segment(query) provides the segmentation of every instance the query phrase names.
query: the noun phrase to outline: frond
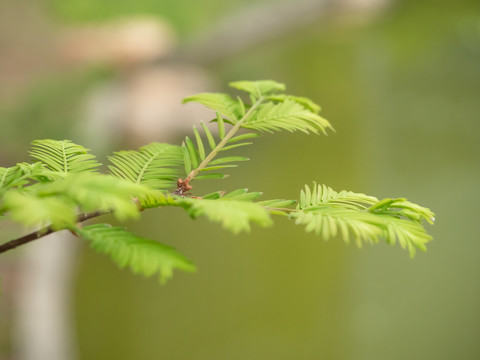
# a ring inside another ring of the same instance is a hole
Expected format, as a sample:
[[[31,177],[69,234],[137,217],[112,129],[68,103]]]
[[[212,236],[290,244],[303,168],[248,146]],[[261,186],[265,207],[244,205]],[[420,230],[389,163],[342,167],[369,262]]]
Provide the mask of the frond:
[[[324,207],[310,211],[306,210],[302,211],[294,212],[290,214],[291,218],[295,219],[295,223],[306,227],[306,232],[314,232],[318,235],[322,236],[325,240],[341,235],[344,240],[348,243],[352,236],[356,241],[357,245],[361,247],[362,241],[373,243],[378,242],[378,238],[382,235],[382,229],[378,226],[382,223],[374,217],[371,213],[356,210]]]
[[[8,211],[7,217],[26,226],[45,226],[50,225],[57,230],[66,228],[75,224],[76,216],[74,204],[61,197],[51,196],[53,197],[43,197],[31,192],[23,192],[19,190],[11,190],[5,193],[3,200],[2,209],[0,212]]]
[[[53,182],[39,183],[21,190],[14,189],[6,192],[4,196],[0,212],[5,213],[13,220],[28,226],[35,225],[45,226],[50,225],[56,229],[62,229],[73,224],[78,214],[96,211],[105,212],[113,212],[114,216],[120,220],[139,217],[139,209],[135,199],[139,202],[148,201],[152,198],[160,198],[161,195],[150,189],[134,183],[108,175],[94,173],[68,174],[63,178]]]
[[[75,231],[81,237],[91,241],[91,247],[95,250],[101,253],[108,254],[121,268],[128,267],[136,274],[141,274],[147,277],[157,274],[159,275],[159,280],[162,284],[172,277],[174,269],[178,269],[188,272],[195,272],[196,269],[192,262],[179,253],[173,248],[149,239],[142,238],[130,233],[119,227],[112,227],[107,224],[97,224],[80,228],[76,228]]]
[[[281,92],[285,91],[285,85],[271,80],[264,80],[262,81],[242,81],[230,82],[229,86],[246,92],[253,96],[253,97],[257,99],[263,96],[269,95],[274,93]]]
[[[238,167],[235,163],[249,160],[248,158],[240,156],[220,156],[224,152],[236,148],[252,144],[253,143],[244,141],[260,136],[258,133],[246,133],[224,140],[225,136],[224,120],[219,113],[216,120],[218,127],[218,132],[219,140],[216,139],[205,124],[201,122],[201,132],[195,125],[193,128],[195,139],[195,143],[187,136],[182,145],[184,169],[187,175],[193,170],[198,168],[202,163],[202,167],[199,171],[199,175],[195,176],[195,179],[207,179],[222,178],[229,176],[218,172],[216,170]],[[212,153],[214,151],[215,157],[207,159],[207,155]],[[220,147],[220,145],[223,139],[224,145]],[[207,151],[207,144],[211,151]],[[206,137],[207,143],[203,143]]]
[[[65,174],[67,173],[88,172],[95,171],[101,164],[94,160],[95,156],[88,153],[89,150],[68,140],[61,141],[45,139],[46,140],[36,140],[32,142],[32,148],[30,155],[35,159],[46,165],[49,170]]]
[[[385,215],[378,215],[383,221],[383,232],[382,237],[386,239],[386,242],[393,245],[397,241],[403,249],[407,249],[411,257],[414,257],[416,253],[416,249],[419,249],[423,251],[427,251],[426,244],[433,239],[426,231],[424,227],[419,222],[410,221],[393,216]]]
[[[203,93],[195,95],[183,99],[183,103],[192,102],[196,102],[201,104],[214,111],[219,113],[228,119],[233,123],[237,122],[244,114],[244,110],[243,103],[241,103],[241,100],[236,101],[226,94],[218,93]]]
[[[265,103],[259,106],[254,113],[250,116],[242,127],[263,132],[269,132],[285,130],[292,132],[297,131],[301,131],[307,134],[311,132],[316,134],[320,131],[326,134],[326,129],[333,129],[329,122],[314,112],[305,107],[298,102],[289,99],[278,103],[272,102]]]
[[[379,201],[377,198],[360,193],[356,193],[344,190],[340,192],[336,192],[331,188],[325,185],[317,185],[314,181],[312,189],[305,184],[305,190],[300,190],[300,199],[298,205],[298,209],[304,209],[308,208],[311,210],[315,207],[339,207],[351,209],[365,209],[371,205],[375,204]]]
[[[425,219],[428,223],[433,224],[435,220],[435,215],[430,209],[426,208],[414,203],[410,202],[403,198],[394,199],[386,198],[379,202],[369,208],[369,212],[370,211],[376,214],[392,215],[399,217],[406,218],[413,221],[420,222]]]
[[[9,168],[0,167],[0,196],[2,196],[4,192],[11,188],[27,183],[28,181],[24,179],[24,175],[21,170],[18,166],[8,167]]]
[[[386,199],[379,201],[373,197],[346,191],[337,192],[324,185],[317,186],[315,182],[311,190],[307,185],[300,193],[300,200],[296,210],[288,215],[295,220],[296,224],[304,225],[307,232],[315,232],[326,240],[339,235],[348,243],[352,237],[360,247],[362,242],[377,243],[381,237],[386,239],[387,243],[393,244],[398,241],[402,248],[408,249],[411,256],[415,255],[415,249],[426,250],[425,244],[431,239],[420,222],[424,219],[433,224],[434,214],[428,209],[402,199]]]
[[[26,183],[28,183],[28,180],[32,180],[35,182],[47,182],[52,181],[63,178],[65,174],[50,170],[44,163],[40,162],[36,162],[32,164],[24,162],[20,163],[17,163],[18,168],[20,169],[22,173]]]
[[[40,196],[58,196],[66,198],[73,202],[77,206],[81,212],[100,211],[108,212],[112,211],[115,217],[121,220],[139,217],[138,205],[135,203],[134,199],[141,201],[151,196],[155,196],[156,192],[142,185],[134,183],[108,175],[92,173],[84,173],[80,174],[71,174],[64,179],[50,183],[44,185],[36,188],[36,193]]]
[[[267,99],[276,102],[294,101],[294,102],[298,103],[312,112],[316,113],[317,114],[321,111],[321,107],[310,99],[309,98],[290,95],[282,94],[274,94],[276,95],[271,95],[267,96]]]
[[[181,147],[163,143],[152,143],[139,149],[139,151],[122,151],[116,152],[109,159],[112,164],[108,166],[112,174],[119,177],[137,184],[141,184],[153,189],[163,189],[175,186],[175,182],[182,174],[183,156]]]
[[[252,222],[264,227],[271,226],[272,221],[267,210],[263,206],[250,202],[262,194],[257,192],[252,193],[248,193],[246,189],[241,189],[216,199],[211,195],[208,199],[184,198],[177,200],[178,205],[184,207],[193,218],[203,215],[207,217],[212,221],[221,223],[224,228],[234,233],[238,233],[244,231],[250,231],[250,223]]]

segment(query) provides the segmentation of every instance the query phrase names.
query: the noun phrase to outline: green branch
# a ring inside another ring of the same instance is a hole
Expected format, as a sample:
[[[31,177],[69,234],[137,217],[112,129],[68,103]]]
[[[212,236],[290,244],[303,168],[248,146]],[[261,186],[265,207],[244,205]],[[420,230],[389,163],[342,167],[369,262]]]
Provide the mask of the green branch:
[[[0,253],[5,252],[26,244],[35,240],[37,240],[50,234],[60,230],[54,228],[50,225],[42,228],[38,230],[16,239],[12,240],[0,245]],[[82,214],[77,217],[77,223],[79,223],[104,215],[111,213],[107,211],[97,211],[87,214]],[[65,228],[61,230],[66,230]]]
[[[229,141],[238,131],[255,110],[262,102],[265,99],[261,96],[251,107],[239,121],[235,123],[235,124],[225,136],[199,165],[198,167],[194,169],[190,172],[185,180],[185,182],[187,185],[196,177],[198,173],[208,165],[215,157],[218,153]]]

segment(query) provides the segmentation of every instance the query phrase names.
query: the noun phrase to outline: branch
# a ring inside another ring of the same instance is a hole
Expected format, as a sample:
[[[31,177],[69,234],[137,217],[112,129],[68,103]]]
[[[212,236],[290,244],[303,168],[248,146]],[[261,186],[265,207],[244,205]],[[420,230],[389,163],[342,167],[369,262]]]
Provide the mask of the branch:
[[[60,230],[56,230],[51,227],[52,226],[48,226],[34,232],[28,234],[22,237],[12,240],[0,245],[0,253],[2,253],[33,241]],[[97,211],[92,213],[86,214],[82,214],[77,217],[77,224],[82,222],[96,217],[110,213],[110,211]]]
[[[228,142],[238,131],[248,118],[253,112],[261,103],[265,99],[261,96],[251,107],[245,114],[234,126],[225,136],[221,141],[199,165],[197,168],[192,170],[188,175],[184,182],[188,185],[195,177],[198,173],[200,171],[208,165],[213,159],[217,154]]]

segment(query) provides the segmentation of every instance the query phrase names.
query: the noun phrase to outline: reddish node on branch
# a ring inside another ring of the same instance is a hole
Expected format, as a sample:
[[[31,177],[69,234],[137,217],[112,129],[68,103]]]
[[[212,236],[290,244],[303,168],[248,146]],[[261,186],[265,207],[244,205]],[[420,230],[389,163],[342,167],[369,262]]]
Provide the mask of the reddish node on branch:
[[[174,194],[178,195],[183,196],[190,190],[194,187],[190,185],[189,186],[189,181],[188,179],[184,181],[181,177],[177,181],[177,188],[174,193]]]

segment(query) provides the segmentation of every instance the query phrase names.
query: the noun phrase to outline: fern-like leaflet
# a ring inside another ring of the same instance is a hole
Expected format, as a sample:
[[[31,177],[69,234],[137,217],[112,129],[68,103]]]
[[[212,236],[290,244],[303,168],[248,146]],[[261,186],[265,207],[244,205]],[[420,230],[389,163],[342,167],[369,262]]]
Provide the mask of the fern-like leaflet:
[[[32,142],[32,150],[30,154],[33,158],[45,164],[48,169],[62,174],[82,172],[88,172],[95,171],[101,164],[95,161],[95,156],[90,154],[89,155],[89,150],[68,140],[59,141],[46,139],[48,140],[36,140]]]
[[[119,177],[137,184],[142,184],[150,188],[159,190],[174,186],[177,178],[182,175],[181,168],[183,161],[182,149],[178,146],[162,143],[152,143],[139,149],[139,151],[122,151],[116,152],[109,159],[112,164],[109,168],[112,174]]]
[[[398,241],[402,247],[408,249],[413,258],[417,249],[426,250],[425,244],[431,240],[431,236],[427,234],[421,223],[422,218],[428,222],[433,223],[434,215],[430,210],[402,199],[386,199],[379,201],[374,197],[346,191],[337,192],[324,185],[318,186],[314,183],[312,189],[305,185],[305,191],[301,190],[299,203],[296,210],[289,215],[298,224],[305,225],[308,232],[312,231],[326,239],[340,235],[348,243],[352,237],[356,240],[357,245],[361,246],[363,241],[373,243],[378,242],[380,238],[386,239],[387,243],[394,244]]]
[[[111,259],[121,267],[130,267],[134,273],[146,276],[150,276],[158,273],[160,282],[165,283],[168,279],[172,277],[174,268],[193,273],[196,269],[192,262],[176,251],[175,249],[152,240],[143,238],[130,233],[119,227],[113,227],[107,224],[97,224],[79,228],[72,229],[82,237],[91,241],[91,247],[96,251],[110,255]]]
[[[326,134],[326,129],[332,128],[329,122],[318,115],[320,107],[308,99],[276,93],[286,90],[284,85],[270,80],[252,82],[248,81],[233,82],[229,85],[250,95],[251,104],[247,104],[240,98],[234,99],[225,94],[205,93],[187,97],[183,102],[198,102],[215,111],[218,115],[213,121],[217,123],[220,141],[216,143],[213,136],[205,124],[201,124],[209,143],[211,151],[207,154],[200,134],[194,126],[194,131],[197,147],[188,136],[182,145],[184,157],[185,172],[187,176],[185,180],[187,185],[194,179],[221,178],[225,176],[221,173],[203,174],[205,172],[227,168],[236,167],[232,162],[249,160],[243,157],[225,157],[213,160],[221,152],[252,144],[243,140],[245,140],[259,136],[259,132],[268,132],[284,130],[318,133],[320,131]],[[258,131],[235,136],[241,128]],[[226,123],[233,126],[228,132],[224,131]],[[198,175],[201,171],[202,175]]]

